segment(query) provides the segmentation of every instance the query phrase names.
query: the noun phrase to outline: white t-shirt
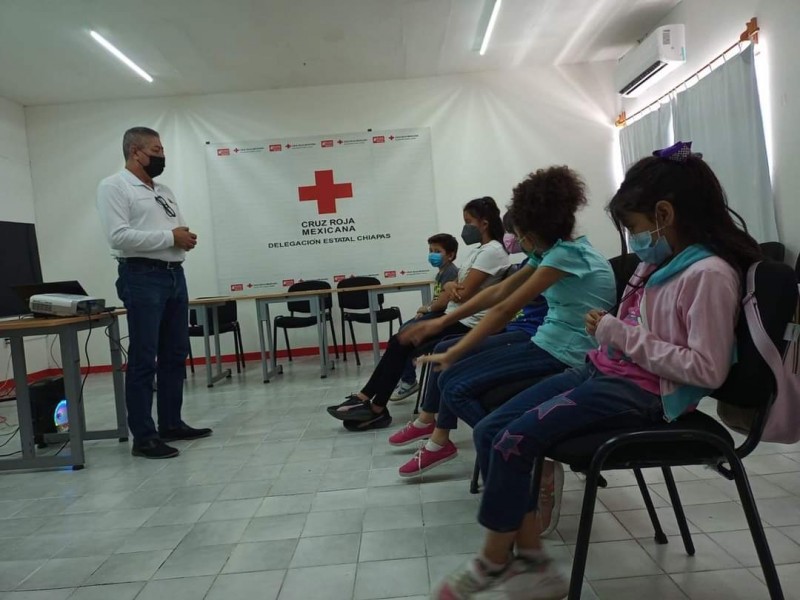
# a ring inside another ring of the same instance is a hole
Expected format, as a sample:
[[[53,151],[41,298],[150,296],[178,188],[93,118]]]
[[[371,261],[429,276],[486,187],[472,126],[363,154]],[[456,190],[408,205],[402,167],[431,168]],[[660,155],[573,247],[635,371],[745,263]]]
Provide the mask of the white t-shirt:
[[[140,257],[180,263],[185,257],[185,251],[174,246],[174,238],[172,229],[186,225],[173,193],[166,185],[154,182],[154,189],[150,188],[127,169],[100,181],[97,193],[97,208],[114,257]],[[157,196],[162,199],[170,211],[160,204]]]
[[[476,248],[462,265],[459,270],[458,282],[462,283],[467,277],[470,270],[475,269],[489,275],[480,286],[479,291],[500,281],[506,268],[510,265],[509,256],[500,242],[493,240]],[[482,311],[459,321],[464,325],[471,328],[475,326],[484,315],[486,311]],[[457,308],[460,304],[450,301],[445,312],[449,313]]]

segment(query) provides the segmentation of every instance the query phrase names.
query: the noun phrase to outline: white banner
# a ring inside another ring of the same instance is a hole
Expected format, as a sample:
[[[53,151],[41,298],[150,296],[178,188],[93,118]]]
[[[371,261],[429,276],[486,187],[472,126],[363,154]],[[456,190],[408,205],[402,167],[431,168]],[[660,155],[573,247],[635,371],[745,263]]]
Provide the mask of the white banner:
[[[210,143],[207,147],[207,167],[220,293],[233,295],[283,290],[299,280],[325,279],[335,287],[337,281],[352,275],[370,275],[387,282],[426,279],[435,274],[427,262],[427,238],[437,230],[429,129],[400,130],[235,143]]]

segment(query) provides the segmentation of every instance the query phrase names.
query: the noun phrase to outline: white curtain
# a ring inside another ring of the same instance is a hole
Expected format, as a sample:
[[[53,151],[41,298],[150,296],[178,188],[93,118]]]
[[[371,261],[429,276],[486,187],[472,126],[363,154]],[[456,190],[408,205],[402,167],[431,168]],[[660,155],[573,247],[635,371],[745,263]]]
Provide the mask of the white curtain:
[[[671,104],[667,103],[659,107],[659,109],[650,113],[620,130],[620,142],[623,168],[626,172],[638,160],[651,154],[655,150],[667,147],[673,144]]]
[[[673,115],[675,139],[693,142],[693,150],[701,153],[718,176],[726,192],[730,206],[743,217],[751,234],[760,242],[777,240],[777,229],[754,61],[754,48],[751,46],[687,90],[678,94],[674,101]]]

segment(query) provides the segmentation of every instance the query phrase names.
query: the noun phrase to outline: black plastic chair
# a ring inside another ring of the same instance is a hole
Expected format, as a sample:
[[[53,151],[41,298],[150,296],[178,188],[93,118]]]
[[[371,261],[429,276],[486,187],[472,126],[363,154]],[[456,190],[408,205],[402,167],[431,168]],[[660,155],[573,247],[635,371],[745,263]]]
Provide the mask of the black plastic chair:
[[[217,308],[219,328],[219,334],[233,333],[237,373],[241,373],[241,370],[245,368],[245,359],[240,326],[238,321],[237,304],[234,299]],[[204,337],[204,326],[198,324],[196,309],[190,309],[189,318],[189,337]],[[209,335],[214,335],[213,309],[206,306],[206,321],[209,327]],[[195,371],[192,352],[190,344],[189,349],[190,368],[193,375]],[[210,369],[210,364],[205,366]]]
[[[601,470],[633,469],[659,544],[667,543],[641,472],[641,468],[661,468],[687,554],[694,555],[695,551],[671,468],[677,466],[702,465],[713,467],[723,476],[735,482],[771,599],[776,600],[784,598],[771,553],[741,459],[751,453],[759,443],[768,412],[774,399],[775,381],[770,369],[760,355],[751,338],[745,316],[741,314],[737,328],[737,360],[723,386],[710,395],[718,401],[755,410],[750,433],[738,448],[727,429],[712,417],[699,411],[692,412],[671,423],[664,422],[642,430],[629,429],[585,434],[561,441],[547,452],[547,458],[569,465],[575,471],[585,472],[587,476],[568,599],[580,599],[598,487],[602,485]],[[797,305],[797,280],[791,268],[783,263],[767,261],[758,266],[755,294],[763,326],[780,352],[785,348],[784,333]],[[534,461],[532,493],[538,496],[544,459],[544,455]]]
[[[773,242],[760,243],[760,247],[765,257],[782,263],[785,259],[785,247],[782,243],[773,241]]]
[[[274,321],[273,336],[277,352],[277,328],[283,328],[289,363],[293,361],[288,334],[288,329],[296,329],[317,326],[317,316],[312,314],[310,301],[306,300],[287,301],[287,306],[290,312],[289,316],[275,316]],[[295,283],[288,288],[287,292],[298,292],[318,290],[331,290],[330,284],[324,281],[313,280]],[[324,298],[324,318],[330,325],[336,359],[339,355],[338,344],[332,319],[332,294],[326,294]],[[296,316],[298,315],[310,315],[308,316]]]
[[[357,365],[361,364],[354,332],[353,323],[369,324],[370,320],[368,291],[352,291],[337,294],[341,316],[341,327],[343,355],[343,360],[347,361],[345,321],[349,326],[350,334]],[[378,323],[390,323],[389,337],[393,336],[393,320],[397,320],[402,327],[402,319],[400,309],[396,307],[383,308],[384,294],[378,294],[378,300],[379,310],[374,314]],[[350,277],[339,282],[337,286],[338,290],[354,287],[361,287],[377,285],[382,283],[375,277]]]

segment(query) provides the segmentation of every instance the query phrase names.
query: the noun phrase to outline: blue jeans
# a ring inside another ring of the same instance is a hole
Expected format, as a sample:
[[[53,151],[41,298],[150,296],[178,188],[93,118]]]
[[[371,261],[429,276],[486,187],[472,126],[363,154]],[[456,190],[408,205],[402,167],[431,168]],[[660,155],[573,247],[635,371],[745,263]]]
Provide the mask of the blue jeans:
[[[440,381],[444,375],[457,368],[465,361],[479,353],[483,356],[487,350],[503,346],[529,343],[530,335],[520,331],[500,333],[487,337],[446,372],[441,372],[431,369],[426,377],[422,405],[422,409],[427,412],[441,415],[441,411],[445,411],[444,417],[437,418],[437,424],[440,419],[445,423],[444,429],[455,429],[457,418],[451,411],[444,407],[441,398]],[[444,340],[435,346],[433,353],[443,353],[456,344],[463,336],[454,336]]]
[[[188,322],[188,295],[183,268],[170,270],[148,265],[121,263],[118,269],[117,292],[127,311],[129,338],[128,362],[125,383],[128,424],[135,443],[157,438],[158,434],[152,416],[153,384],[157,376],[157,403],[158,425],[161,430],[178,428],[182,425],[181,412],[185,374],[185,363],[189,349]]]
[[[408,384],[412,384],[417,381],[416,368],[414,364],[413,359],[409,359],[406,363],[401,377],[401,381]],[[398,332],[403,331],[406,327],[425,320],[437,318],[443,315],[444,311],[427,312],[417,318],[412,319],[402,324]]]
[[[591,432],[649,426],[664,419],[660,396],[646,391],[627,379],[602,375],[590,364],[551,377],[522,392],[481,421],[474,429],[473,435],[485,484],[478,520],[486,528],[499,532],[510,532],[518,529],[526,513],[536,510],[537,499],[530,495],[531,475],[534,460],[560,441]]]
[[[455,429],[459,418],[473,428],[486,416],[487,412],[480,402],[481,397],[497,386],[515,380],[558,374],[570,367],[532,342],[525,332],[512,332],[506,335],[517,342],[488,349],[475,356],[469,357],[456,363],[453,367],[442,373],[439,379],[439,387],[442,400],[437,419],[437,427],[444,429]]]

